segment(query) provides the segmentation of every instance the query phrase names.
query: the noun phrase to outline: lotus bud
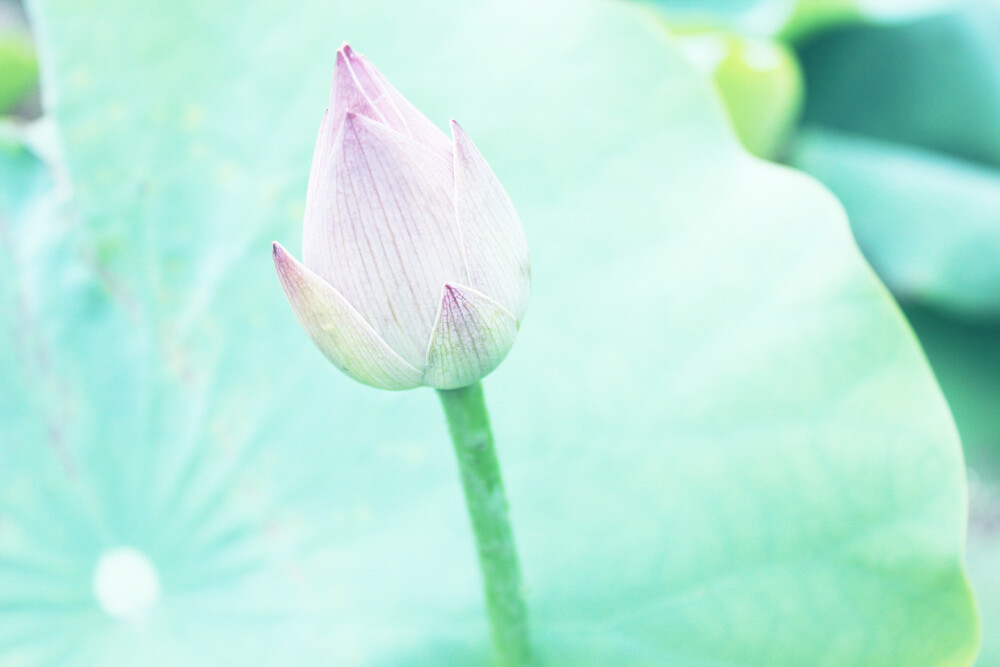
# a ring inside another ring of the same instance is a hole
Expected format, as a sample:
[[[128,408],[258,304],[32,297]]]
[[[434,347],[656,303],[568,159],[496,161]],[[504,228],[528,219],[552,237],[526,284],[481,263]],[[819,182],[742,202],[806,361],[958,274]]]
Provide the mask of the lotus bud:
[[[326,357],[346,374],[363,383],[385,389],[407,389],[421,386],[448,389],[471,385],[494,370],[510,350],[527,305],[530,277],[527,245],[518,216],[491,168],[459,125],[451,120],[451,140],[392,86],[376,68],[345,44],[338,52],[330,102],[318,134],[307,193],[301,263],[275,242],[274,261],[283,290],[301,325]]]

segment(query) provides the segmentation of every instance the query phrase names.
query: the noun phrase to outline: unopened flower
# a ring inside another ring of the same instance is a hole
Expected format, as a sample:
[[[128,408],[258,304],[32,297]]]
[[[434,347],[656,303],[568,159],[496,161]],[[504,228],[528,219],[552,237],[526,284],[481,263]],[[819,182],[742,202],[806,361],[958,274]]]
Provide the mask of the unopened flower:
[[[338,51],[331,100],[317,137],[306,203],[302,264],[274,243],[274,262],[285,293],[299,321],[322,352],[345,373],[363,383],[386,389],[408,389],[423,385],[447,390],[472,384],[492,371],[509,352],[527,305],[529,286],[528,250],[521,225],[511,202],[493,172],[461,127],[451,120],[451,140],[389,84],[375,67],[345,45]]]

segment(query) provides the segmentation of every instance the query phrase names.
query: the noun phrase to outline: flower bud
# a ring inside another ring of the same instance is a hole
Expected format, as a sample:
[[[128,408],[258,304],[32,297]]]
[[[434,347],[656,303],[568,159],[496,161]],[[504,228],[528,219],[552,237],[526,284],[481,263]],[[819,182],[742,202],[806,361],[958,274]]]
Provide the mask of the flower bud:
[[[356,380],[383,389],[408,389],[423,385],[443,389],[468,386],[491,372],[509,352],[527,305],[530,277],[527,244],[513,205],[487,163],[460,126],[451,120],[451,140],[389,84],[379,71],[345,44],[338,52],[330,104],[319,130],[307,192],[302,264],[275,242],[274,261],[284,292],[302,326],[329,360]]]

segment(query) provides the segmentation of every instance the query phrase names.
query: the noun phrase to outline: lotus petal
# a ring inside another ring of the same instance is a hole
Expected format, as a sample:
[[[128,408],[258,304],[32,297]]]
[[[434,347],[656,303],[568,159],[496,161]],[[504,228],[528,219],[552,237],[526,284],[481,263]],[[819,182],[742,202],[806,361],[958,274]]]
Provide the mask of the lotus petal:
[[[274,262],[283,290],[299,322],[326,357],[346,374],[358,381],[377,388],[396,390],[416,388],[420,384],[421,372],[395,353],[343,296],[321,278],[296,260],[279,244],[275,243],[273,247]]]
[[[460,229],[470,285],[492,298],[512,313],[519,323],[526,311],[530,286],[529,250],[520,221],[510,199],[490,167],[468,136],[455,120],[451,124],[454,142],[455,208]]]
[[[443,158],[381,124],[348,112],[342,125],[327,174],[319,176],[320,186],[311,195],[306,213],[303,262],[333,286],[353,305],[392,348],[414,366],[422,365],[438,308],[441,284],[467,281],[449,189],[451,167]]]

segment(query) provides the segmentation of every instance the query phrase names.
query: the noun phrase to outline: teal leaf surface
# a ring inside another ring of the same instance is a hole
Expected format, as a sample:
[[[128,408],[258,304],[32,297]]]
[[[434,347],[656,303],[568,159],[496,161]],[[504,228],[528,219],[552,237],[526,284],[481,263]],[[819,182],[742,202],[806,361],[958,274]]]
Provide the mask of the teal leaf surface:
[[[0,344],[0,595],[0,663],[106,665],[487,665],[487,633],[473,546],[442,416],[432,391],[382,392],[353,383],[326,362],[294,321],[271,266],[272,239],[298,251],[308,167],[337,46],[347,39],[437,123],[457,117],[485,156],[519,209],[533,254],[533,300],[509,359],[485,382],[520,548],[535,639],[546,665],[966,665],[977,650],[977,620],[962,565],[966,490],[957,439],[944,400],[899,313],[854,246],[841,208],[823,188],[803,175],[752,159],[740,149],[707,86],[649,16],[623,4],[555,0],[329,3],[38,0],[31,8],[42,46],[43,88],[58,125],[73,187],[73,207],[40,217],[14,210],[0,268],[0,322],[13,340],[30,326],[33,352]],[[143,554],[151,568],[122,568],[150,594],[122,609],[112,587],[94,586],[95,569],[124,548]],[[3,166],[44,182],[44,169]]]

